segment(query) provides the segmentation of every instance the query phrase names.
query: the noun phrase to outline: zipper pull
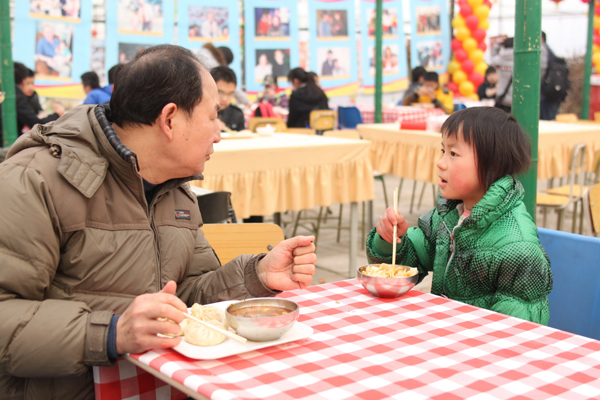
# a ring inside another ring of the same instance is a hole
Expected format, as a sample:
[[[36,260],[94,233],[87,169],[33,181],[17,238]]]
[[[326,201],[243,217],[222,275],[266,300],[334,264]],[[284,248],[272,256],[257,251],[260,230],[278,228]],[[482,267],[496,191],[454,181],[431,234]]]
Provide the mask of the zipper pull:
[[[454,252],[455,243],[454,240],[454,235],[452,234],[450,235],[451,239],[450,250],[452,252]]]

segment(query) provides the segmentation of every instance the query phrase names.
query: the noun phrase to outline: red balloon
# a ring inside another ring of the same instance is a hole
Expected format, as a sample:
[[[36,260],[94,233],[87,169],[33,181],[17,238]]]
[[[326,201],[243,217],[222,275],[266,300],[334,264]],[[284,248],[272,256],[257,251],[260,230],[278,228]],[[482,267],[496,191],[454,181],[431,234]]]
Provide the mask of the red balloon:
[[[492,4],[490,0],[484,0],[483,5],[485,5],[491,9],[492,8]]]
[[[453,92],[457,92],[458,90],[458,85],[452,81],[450,81],[446,86],[447,89],[453,91]]]
[[[473,30],[471,35],[477,42],[481,42],[485,39],[486,35],[486,31],[480,28],[476,28],[478,29]]]
[[[468,75],[472,73],[474,69],[475,65],[474,62],[469,59],[466,60],[461,63],[462,69],[467,75]]]
[[[468,28],[472,31],[476,30],[477,29],[480,22],[478,18],[474,15],[472,15],[472,14],[465,18],[465,23]]]
[[[600,45],[600,35],[595,35],[594,38],[594,44],[599,45]]]
[[[468,4],[462,4],[460,8],[460,14],[465,18],[466,18],[471,15],[473,11],[471,6]]]
[[[452,40],[451,45],[452,50],[456,52],[457,50],[462,49],[462,42],[455,38],[455,39]]]
[[[464,61],[468,59],[468,54],[464,49],[460,49],[456,51],[455,52],[455,57],[457,61],[462,63]]]
[[[487,50],[487,46],[485,42],[483,41],[478,44],[478,48],[484,52]]]
[[[483,83],[484,81],[484,76],[477,72],[471,72],[473,73],[469,74],[468,79],[470,81],[477,87]]]

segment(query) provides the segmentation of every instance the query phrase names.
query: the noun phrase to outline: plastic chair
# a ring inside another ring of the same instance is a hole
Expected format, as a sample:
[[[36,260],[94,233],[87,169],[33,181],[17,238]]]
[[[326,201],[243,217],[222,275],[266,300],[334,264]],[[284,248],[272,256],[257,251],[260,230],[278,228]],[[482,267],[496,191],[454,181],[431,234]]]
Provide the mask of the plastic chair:
[[[316,135],[316,131],[314,129],[306,128],[286,128],[285,132],[288,133],[300,134],[309,135]]]
[[[577,122],[578,120],[578,118],[576,114],[572,113],[567,113],[569,114],[560,114],[556,115],[556,119],[554,119],[558,122]]]
[[[598,268],[598,259],[600,259],[600,239],[557,231],[540,228],[538,230],[540,240],[551,262],[553,278],[553,289],[548,297],[550,305],[550,315],[549,326],[558,329],[595,339],[600,341],[600,268]]]
[[[358,131],[354,129],[345,129],[343,130],[328,130],[323,132],[323,136],[328,137],[333,137],[359,140],[361,139],[360,135]]]
[[[231,192],[222,191],[220,192],[213,192],[205,195],[197,196],[197,199],[203,222],[203,223],[208,224],[223,223],[229,221],[234,223],[237,222],[231,202]]]
[[[356,126],[363,123],[362,115],[357,107],[352,106],[350,107],[346,107],[338,106],[338,126],[340,130],[351,129],[356,129]]]
[[[318,135],[322,134],[323,131],[328,130],[333,130],[335,127],[335,123],[337,119],[337,111],[333,110],[315,110],[311,112],[309,118],[310,128],[316,130]]]
[[[589,188],[584,194],[583,201],[584,199],[584,209],[588,220],[590,225],[591,233],[593,236],[597,236],[600,232],[600,183]]]
[[[284,132],[287,130],[287,126],[285,122],[282,118],[270,117],[254,117],[249,120],[248,126],[248,130],[255,132],[257,127],[269,125],[276,127],[276,132]]]
[[[219,258],[223,265],[240,255],[247,254],[252,254],[267,253],[275,246],[284,240],[284,234],[282,230],[278,225],[261,223],[246,223],[242,224],[210,224],[202,226],[202,230],[209,243]]]

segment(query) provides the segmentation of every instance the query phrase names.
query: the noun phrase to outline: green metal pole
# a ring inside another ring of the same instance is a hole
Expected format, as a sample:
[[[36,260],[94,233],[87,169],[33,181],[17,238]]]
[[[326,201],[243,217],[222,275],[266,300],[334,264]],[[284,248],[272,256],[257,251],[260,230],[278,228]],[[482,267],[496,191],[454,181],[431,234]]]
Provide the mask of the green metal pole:
[[[590,112],[590,90],[591,82],[590,84],[592,65],[592,50],[593,40],[595,5],[595,0],[589,2],[588,21],[587,47],[586,51],[584,68],[583,87],[583,92],[581,112],[581,120],[588,120]]]
[[[3,142],[0,146],[5,147],[11,144],[16,140],[17,136],[16,105],[14,75],[11,44],[11,26],[9,0],[0,0],[0,82],[2,89],[6,94],[6,98],[2,104],[3,136]]]
[[[383,0],[376,0],[376,21],[375,44],[375,69],[376,73],[375,78],[375,108],[374,119],[375,123],[382,123],[382,39],[383,31],[382,24],[383,4]]]
[[[514,51],[513,91],[512,104],[512,111],[523,130],[530,136],[532,148],[532,163],[529,171],[519,178],[525,189],[525,196],[524,203],[535,222],[536,208],[538,149],[540,89],[540,54],[541,32],[541,0],[516,0]]]

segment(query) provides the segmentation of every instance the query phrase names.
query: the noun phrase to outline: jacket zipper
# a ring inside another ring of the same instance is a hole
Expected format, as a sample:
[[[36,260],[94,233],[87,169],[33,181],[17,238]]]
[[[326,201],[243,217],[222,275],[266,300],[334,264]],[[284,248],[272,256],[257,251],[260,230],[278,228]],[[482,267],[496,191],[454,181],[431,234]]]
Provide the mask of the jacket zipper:
[[[455,238],[454,233],[455,229],[460,225],[455,226],[452,231],[450,231],[445,222],[444,220],[443,223],[445,227],[450,234],[451,241],[450,246],[450,256],[445,269],[443,277],[442,288],[442,296],[448,298],[448,296],[446,290],[446,285],[445,287],[447,273],[449,266],[452,261],[453,257],[455,253]]]

